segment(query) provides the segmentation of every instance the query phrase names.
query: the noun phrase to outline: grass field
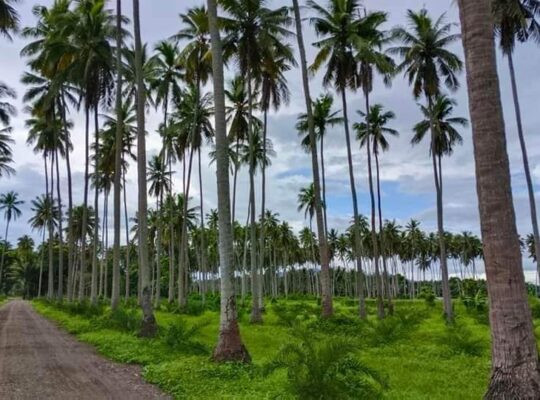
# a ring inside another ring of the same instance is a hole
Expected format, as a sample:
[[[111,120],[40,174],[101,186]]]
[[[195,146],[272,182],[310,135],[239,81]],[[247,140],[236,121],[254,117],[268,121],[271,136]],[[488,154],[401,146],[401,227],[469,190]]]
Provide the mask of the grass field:
[[[336,300],[336,317],[328,322],[318,319],[318,307],[315,299],[267,301],[264,325],[253,325],[248,324],[248,308],[240,307],[241,334],[253,359],[253,365],[219,365],[208,360],[217,336],[219,318],[215,301],[207,309],[192,307],[190,315],[178,314],[163,307],[155,313],[161,329],[158,338],[149,340],[136,337],[139,313],[135,308],[126,307],[113,314],[104,304],[96,308],[85,305],[61,305],[39,301],[33,303],[37,311],[58,323],[81,340],[95,346],[101,354],[116,361],[143,365],[145,378],[179,399],[282,399],[295,398],[294,371],[284,368],[270,369],[282,347],[300,341],[299,332],[309,336],[320,346],[336,343],[345,343],[355,349],[354,359],[377,374],[377,396],[375,392],[370,396],[388,399],[481,399],[489,376],[490,363],[489,348],[489,331],[486,312],[466,309],[460,301],[455,302],[457,318],[455,326],[447,326],[443,320],[441,306],[438,302],[430,306],[423,301],[397,300],[395,315],[381,322],[373,319],[361,323],[355,316],[356,306],[353,300],[340,299]],[[370,315],[374,315],[374,304],[369,303]],[[332,350],[337,354],[341,351],[338,346]],[[307,375],[315,373],[308,368]],[[317,385],[316,373],[312,378]]]

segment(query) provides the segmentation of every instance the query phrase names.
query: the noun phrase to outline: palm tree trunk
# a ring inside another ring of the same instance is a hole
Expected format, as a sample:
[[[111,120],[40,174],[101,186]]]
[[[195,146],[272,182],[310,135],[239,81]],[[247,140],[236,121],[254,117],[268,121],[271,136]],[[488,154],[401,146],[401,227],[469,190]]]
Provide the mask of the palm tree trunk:
[[[89,175],[89,165],[90,161],[89,152],[90,148],[89,141],[89,106],[87,103],[85,106],[85,167],[84,186],[83,205],[82,220],[81,224],[82,240],[81,247],[79,287],[78,300],[82,301],[84,297],[86,261],[86,237],[88,213],[88,197]]]
[[[163,200],[163,196],[161,192],[160,192],[157,205],[157,227],[156,250],[156,276],[155,291],[154,304],[155,308],[159,308],[160,303],[161,285],[161,264],[162,248],[161,250],[162,238],[161,215]]]
[[[239,168],[238,164],[238,160],[236,160],[234,167],[233,187],[232,206],[232,218],[233,226],[234,226],[236,206],[237,184],[237,179]],[[238,158],[239,150],[239,144],[240,144],[238,136],[236,137],[235,154],[236,158]],[[234,236],[234,231],[233,234]]]
[[[234,261],[232,226],[230,216],[230,202],[228,143],[226,131],[224,84],[222,50],[217,20],[217,5],[216,0],[208,0],[209,23],[211,36],[215,113],[216,151],[219,237],[219,246],[221,285],[221,302],[219,340],[211,358],[217,361],[237,361],[250,362],[250,356],[242,342],[240,335],[237,318],[233,265]]]
[[[127,206],[127,196],[126,183],[125,170],[122,170],[123,184],[122,182],[123,194],[123,203],[125,226],[126,249],[125,252],[125,300],[127,301],[130,296],[130,263],[131,259],[130,254],[130,247],[129,226],[129,222]],[[120,271],[118,271],[118,277],[117,275],[118,283],[120,280]]]
[[[59,212],[60,216],[59,221],[59,226],[58,231],[59,239],[58,278],[58,291],[57,293],[59,302],[63,300],[63,278],[64,276],[63,269],[63,220],[62,205],[60,185],[59,159],[58,154],[58,149],[55,150],[56,161],[57,193]],[[65,150],[68,151],[68,149]]]
[[[324,135],[321,135],[320,142],[320,149],[321,167],[322,189],[322,204],[324,219],[325,232],[328,237],[328,230],[327,213],[326,190],[326,176],[325,172],[324,151]]]
[[[114,231],[112,285],[111,292],[111,309],[115,311],[118,307],[120,299],[120,256],[121,214],[121,179],[123,174],[122,167],[123,133],[122,92],[123,80],[121,64],[122,52],[121,52],[123,40],[121,35],[122,27],[122,0],[116,0],[116,48],[117,46],[116,59],[117,66],[116,75],[116,102],[115,106],[116,118],[115,147],[115,159],[113,191],[113,229]],[[129,288],[128,277],[128,273],[126,272],[126,287]],[[127,288],[126,293],[129,293]],[[126,263],[126,270],[128,266]]]
[[[0,264],[0,292],[2,289],[2,284],[3,278],[2,280],[3,274],[3,269],[5,258],[5,254],[7,250],[8,242],[7,240],[8,236],[9,229],[10,219],[8,219],[6,225],[6,227],[4,239],[4,245],[2,248],[2,254]]]
[[[73,231],[72,215],[73,205],[73,199],[72,180],[70,156],[70,151],[69,146],[66,146],[66,163],[68,186],[68,266],[67,289],[67,297],[68,301],[72,301],[73,297],[72,287],[71,283],[74,277],[74,271],[75,267],[74,260],[74,253],[75,241]],[[64,96],[62,96],[62,117],[66,138],[69,138],[69,132],[67,128],[66,113],[66,105]]]
[[[378,240],[376,230],[376,219],[375,214],[376,212],[373,183],[371,154],[370,137],[369,129],[368,127],[366,150],[367,148],[368,172],[368,176],[370,193],[371,215],[371,235],[373,250],[373,263],[375,270],[375,274],[377,293],[376,292],[377,300],[377,314],[379,319],[383,319],[385,316],[383,297],[383,286],[379,268],[379,259]],[[368,124],[368,117],[366,117],[366,124]]]
[[[45,233],[45,227],[43,227],[42,240],[42,245],[40,261],[39,275],[38,282],[38,298],[40,298],[41,297],[42,287],[43,267],[44,263],[44,257]]]
[[[92,255],[91,291],[91,303],[95,305],[98,299],[97,297],[98,261],[99,228],[99,193],[100,187],[99,154],[99,132],[98,111],[98,107],[96,104],[94,111],[95,143],[94,144],[95,147],[94,152],[95,161],[94,172],[95,185],[94,200],[94,209],[96,218],[94,232]]]
[[[528,303],[522,265],[521,251],[516,226],[512,196],[510,170],[505,137],[505,129],[499,88],[490,0],[459,0],[461,25],[465,54],[470,111],[472,124],[476,172],[477,188],[489,299],[490,320],[492,343],[492,373],[485,399],[499,399],[508,398],[537,399],[540,383],[540,369],[531,313]]]
[[[388,272],[387,261],[387,245],[385,241],[385,233],[383,228],[382,207],[381,195],[380,180],[380,173],[378,153],[377,149],[375,147],[375,141],[373,144],[373,152],[375,160],[376,170],[377,203],[381,249],[380,250],[381,255],[383,264],[383,281],[386,286],[386,297],[389,315],[393,315],[392,293],[390,289],[391,286],[390,279]]]
[[[261,169],[261,208],[260,227],[259,250],[259,279],[261,283],[259,283],[259,308],[264,311],[264,299],[262,287],[262,283],[264,274],[265,250],[265,218],[266,196],[266,167],[265,163],[266,157],[267,124],[267,110],[264,110],[263,123],[263,161]]]
[[[188,271],[188,247],[187,216],[189,199],[191,180],[192,169],[194,150],[192,146],[189,151],[189,157],[187,175],[187,181],[185,187],[185,191],[183,208],[180,252],[179,261],[178,282],[178,303],[180,308],[184,308],[187,303],[187,290],[186,290]]]
[[[207,270],[207,253],[205,232],[204,215],[204,195],[203,186],[202,171],[201,154],[201,150],[199,146],[198,151],[198,169],[200,197],[200,233],[201,259],[200,261],[202,274],[203,272],[202,298],[203,304],[205,301],[206,289],[204,275]]]
[[[49,261],[48,280],[48,284],[47,297],[50,301],[54,296],[54,260],[53,256],[54,244],[53,242],[54,238],[54,225],[52,219],[49,224]],[[54,174],[55,154],[54,152],[51,152],[50,171],[50,193],[51,205],[54,205]]]
[[[312,163],[312,169],[315,194],[315,207],[318,237],[321,268],[322,316],[329,317],[333,315],[333,303],[330,283],[329,258],[329,253],[322,206],[321,195],[321,187],[319,173],[318,157],[316,145],[316,137],[312,109],[312,105],[309,84],[309,80],[302,28],[302,21],[298,4],[298,0],[292,0],[295,18],[297,37],[299,49],[301,65],[302,78],[307,114]],[[361,313],[365,313],[365,306],[362,293],[361,298]],[[358,264],[360,269],[362,264]]]
[[[140,27],[139,0],[133,0],[133,14],[135,49],[135,54],[137,89],[137,138],[138,195],[139,255],[139,272],[141,276],[141,284],[142,294],[141,305],[143,313],[143,318],[140,333],[141,336],[146,337],[156,336],[157,326],[153,311],[151,300],[151,292],[149,270],[148,241],[147,208],[146,156],[145,127],[145,111],[146,97],[142,65],[142,47]]]
[[[540,279],[540,236],[539,231],[534,188],[531,176],[526,144],[522,124],[521,113],[516,80],[512,53],[508,53],[508,59],[512,89],[513,99],[516,117],[518,134],[522,156],[525,176],[526,180],[529,200],[529,203],[533,234],[535,253],[537,255],[536,262],[538,279]]]
[[[435,146],[435,133],[433,125],[433,121],[430,121],[431,137],[431,153],[436,193],[437,216],[438,236],[439,242],[441,278],[443,302],[443,306],[445,317],[449,322],[453,320],[453,315],[452,302],[449,283],[446,248],[443,215],[443,204],[441,155],[437,154],[437,150]],[[432,109],[433,98],[428,96],[428,108]]]

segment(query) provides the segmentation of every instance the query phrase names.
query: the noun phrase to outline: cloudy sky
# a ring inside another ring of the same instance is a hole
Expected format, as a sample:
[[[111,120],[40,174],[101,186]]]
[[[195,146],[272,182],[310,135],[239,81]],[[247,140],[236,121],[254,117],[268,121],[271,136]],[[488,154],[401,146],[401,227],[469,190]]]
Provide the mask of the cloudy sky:
[[[427,143],[411,147],[412,127],[421,117],[408,85],[400,76],[389,89],[377,81],[372,101],[394,111],[398,117],[391,126],[400,132],[400,137],[390,141],[390,150],[381,156],[381,164],[384,217],[403,223],[412,218],[420,220],[425,230],[436,230],[436,213],[433,178]],[[311,181],[310,160],[300,147],[294,126],[297,115],[305,109],[299,69],[294,69],[287,75],[291,92],[291,103],[269,117],[269,134],[277,154],[268,172],[267,207],[298,229],[307,224],[302,215],[296,211],[296,198],[299,190]],[[9,190],[16,190],[26,202],[23,208],[23,216],[11,226],[10,241],[31,231],[27,221],[31,214],[29,201],[44,192],[44,176],[41,157],[25,145],[27,133],[23,123],[28,116],[23,112],[25,105],[20,100],[25,90],[20,81],[21,74],[26,70],[25,60],[18,55],[25,43],[23,39],[17,38],[11,43],[0,40],[0,79],[15,89],[20,97],[16,103],[19,113],[13,121],[17,176],[0,180],[0,194]],[[479,224],[475,183],[471,131],[465,128],[462,132],[464,144],[456,149],[452,157],[444,160],[444,200],[446,229],[453,232],[468,231],[479,233]],[[540,82],[537,72],[540,61],[540,50],[533,45],[522,45],[517,49],[515,61],[527,143],[535,185],[540,179],[540,114],[535,100],[540,94]],[[337,127],[329,132],[326,148],[329,224],[331,228],[343,229],[352,215],[343,128]],[[531,231],[527,196],[510,90],[506,59],[498,58],[512,173],[512,180],[519,232],[524,235]],[[175,34],[180,27],[179,15],[192,6],[202,4],[202,0],[141,0],[142,29],[143,39],[152,48],[156,42]],[[458,9],[454,0],[441,0],[429,2],[422,0],[365,0],[363,4],[369,9],[383,10],[389,13],[388,28],[406,23],[405,15],[407,9],[417,10],[426,5],[433,17],[446,13],[447,21],[458,23]],[[81,203],[84,161],[84,127],[81,115],[72,115],[76,125],[71,136],[75,146],[73,162],[76,201]],[[355,143],[354,151],[355,173],[362,214],[368,214],[366,157]],[[203,161],[203,180],[206,210],[216,207],[215,171],[205,155]],[[148,118],[148,150],[150,155],[159,151],[160,141],[155,129],[162,117],[158,112],[151,112]],[[22,0],[19,8],[23,26],[31,26],[36,22],[30,10],[35,4],[50,5],[53,0]],[[247,211],[248,181],[244,170],[239,182],[238,216],[243,220]],[[468,117],[467,91],[463,88],[451,95],[459,102],[454,112],[456,116]],[[136,208],[136,167],[131,165],[129,175],[129,208],[132,213]],[[360,94],[349,93],[349,114],[354,123],[358,118],[356,111],[364,108]],[[313,31],[306,23],[305,32],[309,60],[313,60],[314,51],[309,44],[317,40]],[[330,89],[323,88],[318,75],[311,80],[311,89],[314,97]],[[271,6],[289,5],[288,0],[269,0]],[[198,202],[198,187],[195,178],[192,190],[194,200]],[[131,17],[131,2],[125,1],[125,14]],[[459,43],[452,50],[462,55],[462,49]],[[336,98],[336,110],[342,108]],[[176,187],[181,187],[177,176]],[[527,261],[526,269],[533,268]]]

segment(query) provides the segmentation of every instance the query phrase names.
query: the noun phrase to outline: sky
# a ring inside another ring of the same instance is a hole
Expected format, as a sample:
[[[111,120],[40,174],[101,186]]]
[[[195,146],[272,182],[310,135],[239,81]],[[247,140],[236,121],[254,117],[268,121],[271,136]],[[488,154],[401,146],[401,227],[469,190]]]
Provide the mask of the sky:
[[[426,142],[414,147],[410,144],[413,125],[422,119],[419,108],[405,79],[399,75],[389,89],[377,80],[372,96],[372,104],[379,103],[397,115],[390,127],[399,131],[399,138],[390,138],[390,150],[380,156],[381,165],[383,217],[403,225],[412,218],[418,219],[426,231],[436,231],[436,208],[432,168]],[[311,160],[301,148],[294,126],[298,115],[305,110],[300,70],[294,69],[287,74],[291,95],[290,103],[269,116],[268,135],[277,154],[267,172],[267,208],[279,214],[280,219],[288,221],[297,231],[308,224],[303,214],[297,211],[297,196],[300,189],[311,183]],[[43,159],[26,146],[25,107],[21,100],[26,88],[20,83],[21,74],[27,70],[26,61],[18,55],[26,41],[16,37],[11,43],[0,39],[0,79],[16,90],[19,99],[15,102],[19,112],[12,122],[17,175],[0,179],[0,194],[14,189],[24,201],[22,217],[11,224],[9,240],[13,242],[22,235],[32,233],[27,221],[31,216],[30,201],[44,192]],[[470,231],[479,235],[479,221],[475,182],[472,138],[470,129],[464,127],[461,131],[464,141],[443,164],[445,229],[452,232]],[[540,93],[540,79],[537,72],[540,64],[540,50],[533,44],[518,45],[514,58],[530,164],[537,197],[540,178],[540,115],[536,99]],[[325,144],[326,151],[327,195],[329,227],[343,230],[351,219],[352,209],[343,127],[338,126],[329,130]],[[518,230],[524,236],[532,230],[521,154],[518,141],[506,59],[499,55],[498,64],[505,118]],[[158,42],[176,33],[180,27],[179,14],[193,6],[202,4],[203,0],[141,0],[142,36],[151,49]],[[448,22],[456,23],[455,32],[459,32],[457,3],[452,0],[425,1],[421,0],[364,0],[363,5],[369,10],[382,10],[389,14],[388,28],[407,24],[406,11],[426,7],[432,16],[437,17],[444,13]],[[75,149],[72,158],[74,177],[74,195],[76,203],[82,203],[84,160],[84,121],[81,115],[72,115],[75,125],[72,136]],[[369,214],[366,150],[360,150],[358,143],[354,143],[353,152],[355,175],[361,213]],[[205,212],[217,206],[215,165],[210,165],[206,149],[202,162]],[[162,118],[161,113],[151,110],[147,118],[148,141],[147,146],[149,156],[159,151],[161,141],[155,130]],[[248,201],[248,178],[246,170],[239,175],[237,216],[245,221]],[[23,0],[18,6],[23,26],[32,26],[36,22],[31,10],[34,5],[50,5],[53,0]],[[464,73],[460,78],[463,87],[451,95],[457,102],[454,116],[469,117]],[[136,166],[131,164],[128,175],[128,209],[131,214],[136,208]],[[335,110],[342,110],[340,100],[330,88],[324,88],[319,73],[310,82],[312,97],[328,92],[334,95]],[[348,111],[352,123],[359,120],[357,110],[364,110],[361,94],[348,92]],[[308,62],[314,60],[315,50],[311,45],[317,38],[307,20],[304,25]],[[191,192],[194,202],[199,203],[198,179],[194,178]],[[532,262],[524,260],[528,279],[534,276]],[[291,5],[288,0],[268,0],[269,6]],[[131,18],[131,1],[124,1],[124,13]],[[451,48],[463,58],[461,42]],[[175,187],[180,188],[180,174],[173,179]],[[67,198],[67,180],[64,175],[62,182]],[[230,79],[235,71],[226,71]],[[257,203],[260,198],[260,187],[257,193]],[[5,221],[0,220],[2,232]],[[296,49],[296,38],[291,41]]]

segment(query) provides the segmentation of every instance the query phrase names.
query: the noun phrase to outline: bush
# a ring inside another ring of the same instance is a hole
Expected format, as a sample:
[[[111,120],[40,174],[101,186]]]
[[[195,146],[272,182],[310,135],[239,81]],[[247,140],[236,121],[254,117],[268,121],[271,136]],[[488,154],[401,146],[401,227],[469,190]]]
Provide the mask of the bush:
[[[135,309],[118,308],[118,309],[111,311],[103,316],[97,320],[97,325],[104,329],[111,329],[120,331],[125,332],[133,333],[137,332],[140,328],[141,318],[137,310]]]
[[[434,291],[433,293],[433,289],[429,286],[423,285],[417,298],[424,299],[427,305],[431,307],[435,305],[435,301],[436,297]]]
[[[277,324],[283,326],[292,327],[298,325],[300,322],[305,321],[317,315],[317,308],[308,304],[304,303],[288,305],[283,305],[278,303],[273,305],[272,309],[277,318]]]
[[[476,357],[483,355],[487,346],[485,341],[482,339],[474,337],[471,331],[461,323],[456,322],[448,326],[445,333],[438,338],[438,343],[443,346],[447,347],[451,355],[464,355]]]
[[[207,324],[203,323],[189,327],[183,319],[180,319],[174,323],[169,325],[164,331],[162,335],[164,342],[173,349],[184,353],[198,355],[204,355],[209,354],[209,350],[205,345],[194,339],[195,336],[199,333],[201,328]]]
[[[343,335],[351,337],[362,336],[365,332],[366,322],[361,320],[358,316],[350,316],[339,313],[330,318],[319,318],[310,324],[309,323],[309,328],[318,332],[326,334],[339,335]]]
[[[301,400],[310,400],[331,399],[335,400],[358,399],[381,399],[386,383],[382,376],[359,361],[356,355],[356,346],[350,341],[340,337],[334,337],[324,340],[300,329],[295,334],[297,340],[282,347],[274,361],[265,366],[264,371],[268,374],[278,369],[285,369],[287,373],[287,390]]]
[[[366,339],[366,342],[373,346],[379,346],[388,345],[398,340],[405,338],[413,332],[427,315],[417,312],[399,310],[401,311],[392,316],[387,316],[386,318],[368,323]]]

